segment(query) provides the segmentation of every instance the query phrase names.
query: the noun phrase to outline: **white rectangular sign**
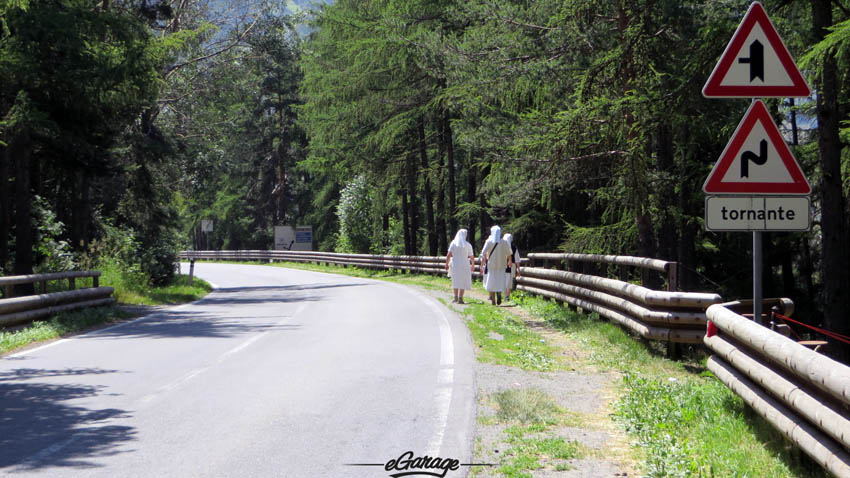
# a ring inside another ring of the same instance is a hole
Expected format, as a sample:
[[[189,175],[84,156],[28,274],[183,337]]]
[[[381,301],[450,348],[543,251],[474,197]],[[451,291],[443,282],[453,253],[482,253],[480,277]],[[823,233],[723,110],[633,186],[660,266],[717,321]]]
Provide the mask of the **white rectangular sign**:
[[[705,203],[705,229],[711,231],[808,231],[811,226],[810,198],[806,196],[707,196]]]
[[[312,226],[275,226],[275,250],[312,251]]]

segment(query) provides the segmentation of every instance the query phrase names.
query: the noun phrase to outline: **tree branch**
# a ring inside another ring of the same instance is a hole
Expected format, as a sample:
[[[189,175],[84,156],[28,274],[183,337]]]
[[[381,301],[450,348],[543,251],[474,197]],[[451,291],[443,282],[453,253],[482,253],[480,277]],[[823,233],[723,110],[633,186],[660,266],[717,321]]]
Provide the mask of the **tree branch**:
[[[171,75],[171,74],[184,67],[193,64],[212,58],[228,51],[239,45],[242,41],[258,22],[260,17],[257,17],[235,40],[228,45],[217,51],[171,66],[163,77],[166,81]]]

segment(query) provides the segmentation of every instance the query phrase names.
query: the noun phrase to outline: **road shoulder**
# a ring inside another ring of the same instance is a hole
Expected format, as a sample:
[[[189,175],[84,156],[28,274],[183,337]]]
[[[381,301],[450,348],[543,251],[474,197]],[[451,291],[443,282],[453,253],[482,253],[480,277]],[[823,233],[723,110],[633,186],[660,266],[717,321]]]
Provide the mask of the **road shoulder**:
[[[593,366],[585,349],[541,319],[532,316],[520,307],[502,305],[498,311],[512,316],[551,348],[555,364],[550,371],[528,370],[519,367],[483,362],[482,346],[476,344],[475,379],[477,394],[477,416],[474,435],[474,462],[492,464],[496,466],[474,468],[470,477],[583,477],[592,478],[636,476],[635,465],[630,457],[630,445],[626,436],[610,418],[612,404],[616,399],[620,374],[600,371]],[[431,288],[427,293],[445,302],[467,322],[471,320],[466,309],[471,306],[451,303],[451,292]],[[545,409],[550,401],[553,405],[551,412],[528,418],[514,408]],[[467,292],[467,302],[489,307],[486,296],[480,291]],[[499,341],[500,333],[491,330],[488,338]]]

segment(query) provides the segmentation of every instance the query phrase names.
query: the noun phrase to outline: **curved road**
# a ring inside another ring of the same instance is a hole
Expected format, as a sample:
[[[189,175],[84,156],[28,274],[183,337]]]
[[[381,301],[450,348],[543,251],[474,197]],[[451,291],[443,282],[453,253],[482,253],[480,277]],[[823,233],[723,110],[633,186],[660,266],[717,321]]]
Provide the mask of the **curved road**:
[[[475,403],[471,346],[464,323],[436,300],[412,288],[377,281],[272,267],[197,263],[195,273],[218,287],[200,302],[176,307],[124,324],[59,341],[0,359],[0,475],[26,476],[147,477],[385,477],[390,474],[381,465],[409,450],[417,457],[428,455],[470,462]],[[470,467],[463,467],[445,476],[465,477]]]

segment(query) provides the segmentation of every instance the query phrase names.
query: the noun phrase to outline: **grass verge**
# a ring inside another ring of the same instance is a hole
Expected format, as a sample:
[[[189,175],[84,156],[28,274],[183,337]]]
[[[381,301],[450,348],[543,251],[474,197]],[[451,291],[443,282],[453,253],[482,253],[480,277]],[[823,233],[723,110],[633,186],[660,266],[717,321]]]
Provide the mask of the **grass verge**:
[[[623,377],[619,386],[619,399],[615,404],[613,418],[636,442],[634,452],[642,463],[646,477],[745,477],[760,478],[825,477],[830,476],[786,441],[781,434],[749,408],[741,399],[706,370],[704,364],[705,357],[696,350],[680,361],[669,360],[653,344],[636,339],[621,328],[591,315],[582,314],[543,298],[524,296],[520,301],[525,308],[546,320],[589,351],[588,357],[594,366],[602,370],[621,372]]]
[[[553,348],[545,343],[541,336],[529,330],[519,318],[504,309],[494,307],[488,303],[479,300],[471,299],[468,306],[461,312],[467,319],[467,325],[477,347],[477,359],[482,362],[518,367],[525,370],[550,371],[555,370],[557,365],[553,355]]]
[[[0,331],[0,354],[8,353],[22,347],[45,341],[59,338],[98,326],[128,319],[134,315],[111,306],[91,308],[57,314],[45,321],[36,321],[22,328],[5,331]]]
[[[0,330],[0,354],[5,354],[25,346],[70,335],[96,327],[118,322],[134,317],[135,315],[113,306],[84,309],[57,314],[44,321],[36,321],[26,326]],[[116,287],[114,296],[121,304],[138,305],[170,305],[198,300],[212,290],[211,285],[195,277],[193,285],[188,286],[188,276],[177,276],[172,283],[156,287],[138,287],[128,288],[121,284],[114,285],[104,281],[102,285]]]

